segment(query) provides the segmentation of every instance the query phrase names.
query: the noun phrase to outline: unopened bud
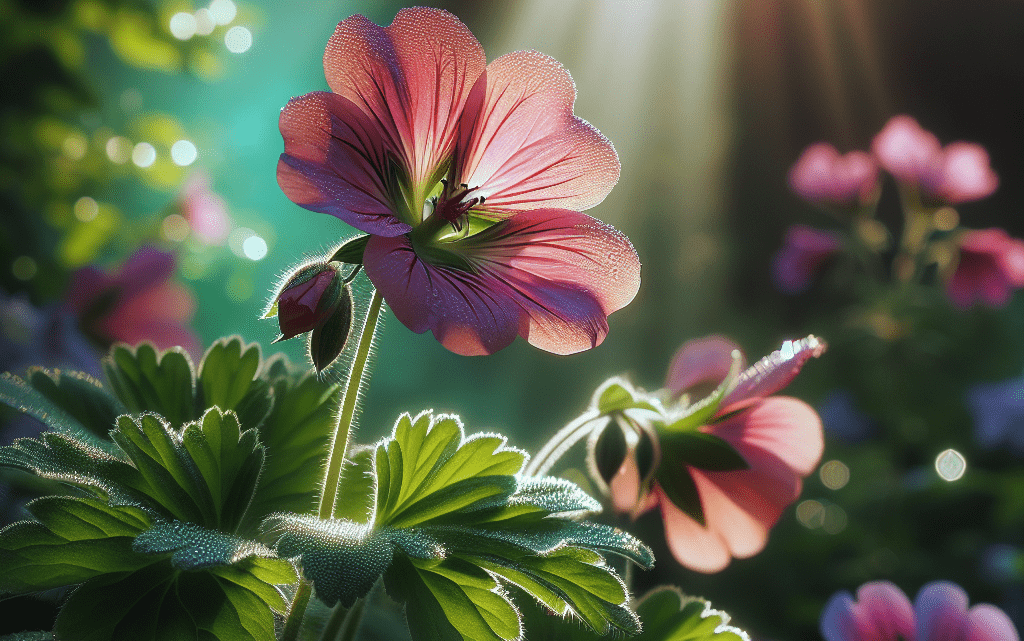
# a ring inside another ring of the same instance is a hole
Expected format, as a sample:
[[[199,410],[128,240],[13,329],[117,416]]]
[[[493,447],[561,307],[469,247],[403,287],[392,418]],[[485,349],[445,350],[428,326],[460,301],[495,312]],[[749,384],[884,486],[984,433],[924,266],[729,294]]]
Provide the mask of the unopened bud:
[[[331,263],[315,263],[301,268],[292,275],[281,289],[276,302],[277,313],[281,335],[281,341],[312,330],[324,324],[345,297],[342,290],[347,289],[341,274]]]
[[[344,348],[350,334],[352,318],[352,297],[350,287],[346,284],[342,284],[338,302],[332,312],[322,324],[312,330],[309,346],[310,356],[316,370],[321,372],[337,359]]]

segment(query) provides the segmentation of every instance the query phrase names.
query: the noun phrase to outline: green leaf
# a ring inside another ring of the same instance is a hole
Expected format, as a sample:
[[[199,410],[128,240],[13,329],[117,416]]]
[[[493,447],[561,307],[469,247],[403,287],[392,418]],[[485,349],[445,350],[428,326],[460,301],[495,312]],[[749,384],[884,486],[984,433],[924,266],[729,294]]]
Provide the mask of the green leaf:
[[[732,471],[749,469],[749,464],[728,442],[714,435],[697,431],[683,432],[660,431],[660,444],[663,458],[668,461],[679,462],[702,470],[713,471]]]
[[[646,595],[637,606],[637,612],[644,624],[644,633],[637,637],[638,641],[749,641],[748,635],[740,629],[728,625],[729,616],[723,612],[712,609],[709,602],[699,598],[685,597],[674,588],[658,588]]]
[[[212,344],[203,357],[199,370],[198,385],[203,407],[217,406],[223,410],[236,409],[249,393],[261,364],[260,347],[255,343],[246,346],[240,337],[233,336],[220,339]],[[243,423],[248,428],[256,425]]]
[[[660,413],[659,409],[652,403],[646,400],[623,379],[615,377],[605,382],[595,393],[593,404],[603,416],[629,409],[642,409]]]
[[[104,369],[116,395],[131,412],[141,412],[148,411],[158,413],[173,425],[178,426],[197,417],[195,397],[195,379],[191,361],[186,351],[176,347],[158,353],[151,343],[144,343],[134,347],[115,345],[103,362]]]
[[[135,537],[132,548],[137,553],[147,555],[161,555],[172,552],[171,563],[174,568],[189,571],[231,565],[249,557],[275,557],[274,553],[259,543],[193,524],[176,521],[156,522],[149,528]],[[290,566],[285,560],[276,560]]]
[[[109,447],[109,443],[106,443],[71,413],[67,412],[57,403],[38,390],[33,388],[20,378],[9,373],[0,373],[0,401],[12,408],[35,418],[51,429],[61,433],[76,437],[95,447]]]
[[[85,373],[30,368],[26,382],[79,421],[86,429],[103,440],[108,440],[108,433],[114,426],[117,417],[127,412],[127,408],[101,385],[97,380]]]
[[[336,261],[351,264],[362,264],[364,251],[370,237],[369,235],[361,235],[345,240],[328,260],[331,262]]]
[[[345,461],[340,484],[343,491],[339,492],[337,496],[333,514],[334,518],[350,520],[359,523],[363,523],[372,518],[375,492],[373,467],[374,463],[374,448],[365,448],[351,452],[349,458]]]

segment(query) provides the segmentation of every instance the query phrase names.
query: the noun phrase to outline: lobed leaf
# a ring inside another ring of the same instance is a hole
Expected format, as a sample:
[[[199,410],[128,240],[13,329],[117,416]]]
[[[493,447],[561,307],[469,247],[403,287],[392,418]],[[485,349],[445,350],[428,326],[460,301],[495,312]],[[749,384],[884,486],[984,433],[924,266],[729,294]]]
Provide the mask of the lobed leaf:
[[[179,426],[198,417],[196,399],[196,383],[190,358],[181,348],[172,348],[158,353],[151,343],[143,343],[133,347],[121,344],[115,345],[103,362],[104,369],[113,390],[122,403],[132,412],[155,412],[164,417],[171,425]]]
[[[114,426],[117,417],[128,411],[120,400],[107,391],[96,379],[82,372],[71,372],[38,368],[30,368],[26,382],[81,423],[87,430],[105,441],[108,440],[108,433]]]
[[[255,343],[245,345],[239,335],[220,339],[212,344],[206,352],[199,367],[198,382],[198,392],[202,407],[218,406],[222,410],[235,410],[245,427],[254,427],[263,420],[270,409],[267,382],[255,379],[262,362],[259,345]]]
[[[654,590],[646,595],[637,606],[637,612],[644,623],[644,633],[638,637],[638,641],[749,641],[748,635],[740,629],[728,625],[729,616],[723,612],[712,609],[709,602],[699,598],[683,596],[677,589],[662,587]]]
[[[46,427],[57,432],[78,438],[97,448],[109,448],[109,445],[92,430],[87,427],[71,412],[66,411],[61,405],[17,376],[5,372],[0,374],[0,402],[22,413],[29,415],[43,423]]]

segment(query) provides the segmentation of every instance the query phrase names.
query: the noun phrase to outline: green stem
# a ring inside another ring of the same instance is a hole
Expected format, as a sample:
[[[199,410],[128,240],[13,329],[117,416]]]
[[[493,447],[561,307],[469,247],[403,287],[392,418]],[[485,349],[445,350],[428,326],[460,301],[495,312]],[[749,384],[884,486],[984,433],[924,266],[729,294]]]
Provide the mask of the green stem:
[[[294,641],[297,639],[304,613],[308,603],[311,593],[311,584],[302,577],[299,582],[288,613],[282,633],[281,641]]]
[[[376,328],[383,299],[378,291],[374,290],[356,354],[352,364],[346,384],[323,483],[318,515],[319,519],[328,519],[332,517],[338,488],[342,464],[345,457],[352,422],[355,412],[359,391]]]
[[[321,641],[353,641],[356,637],[368,597],[363,597],[356,600],[351,608],[337,607],[332,614],[321,635]]]
[[[603,416],[594,408],[588,410],[561,429],[549,440],[527,466],[523,473],[528,476],[544,476],[570,448],[590,433],[595,428],[591,423]]]

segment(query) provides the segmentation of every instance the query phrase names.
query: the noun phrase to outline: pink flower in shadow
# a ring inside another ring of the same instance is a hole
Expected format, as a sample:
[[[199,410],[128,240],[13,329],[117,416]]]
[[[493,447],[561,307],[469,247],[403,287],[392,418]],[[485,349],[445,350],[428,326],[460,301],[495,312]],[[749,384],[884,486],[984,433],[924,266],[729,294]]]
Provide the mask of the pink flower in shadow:
[[[580,212],[601,202],[619,178],[619,160],[610,142],[588,123],[572,114],[576,89],[567,71],[553,59],[536,52],[512,52],[487,64],[480,44],[459,20],[441,9],[401,9],[390,26],[381,28],[358,14],[341,22],[326,47],[323,67],[332,92],[315,92],[290,100],[279,118],[285,149],[278,166],[278,183],[292,201],[310,210],[327,213],[371,235],[363,256],[365,271],[401,322],[418,334],[430,330],[446,348],[465,355],[488,354],[506,347],[519,335],[539,348],[564,355],[599,345],[608,331],[607,316],[630,302],[639,288],[639,260],[627,238],[614,229]]]
[[[847,591],[838,592],[831,597],[821,615],[820,628],[825,641],[1019,641],[1018,633],[1008,616],[997,607],[987,604],[979,604],[968,609],[968,597],[955,583],[940,581],[929,583],[920,590],[913,604],[899,588],[887,581],[865,583],[858,589],[856,601]]]
[[[1024,241],[1009,236],[1004,230],[997,228],[980,230],[967,230],[958,237],[959,255],[957,265],[946,285],[947,295],[956,307],[965,310],[977,301],[996,308],[1003,307],[1009,302],[1012,290],[1024,287]]]
[[[942,148],[936,135],[924,130],[911,116],[901,115],[892,118],[873,140],[872,149],[880,165],[904,185],[916,187],[927,204],[936,205],[947,204],[954,205],[984,198],[992,194],[998,186],[998,177],[991,168],[986,150],[978,144],[957,141]]]
[[[231,223],[224,200],[216,193],[210,189],[209,178],[204,174],[195,174],[188,181],[181,195],[181,215],[187,220],[192,231],[201,242],[210,245],[219,245],[225,241],[231,230]]]
[[[878,167],[875,160],[871,155],[861,151],[853,151],[841,156],[835,147],[827,143],[816,143],[807,148],[789,172],[789,185],[794,192],[807,201],[823,206],[841,209],[853,209],[870,204],[878,198]]]
[[[183,286],[170,280],[175,268],[175,255],[145,245],[130,256],[120,268],[113,272],[106,272],[94,266],[83,267],[74,273],[65,295],[65,305],[79,318],[79,325],[83,332],[104,349],[116,342],[133,344],[150,340],[159,350],[181,345],[194,359],[201,355],[199,342],[189,324],[195,312],[195,301],[191,293]]]
[[[704,573],[720,572],[733,558],[746,558],[759,553],[766,544],[769,531],[784,510],[800,493],[803,477],[811,473],[820,459],[824,445],[821,421],[816,412],[803,401],[790,397],[771,396],[789,384],[807,360],[824,352],[825,344],[813,335],[799,341],[787,341],[782,348],[739,374],[703,424],[682,429],[678,423],[657,427],[661,461],[649,490],[640,487],[636,461],[628,458],[611,484],[615,508],[635,515],[658,506],[663,517],[668,546],[678,563]],[[726,379],[735,359],[742,359],[737,347],[721,336],[687,342],[674,357],[665,390],[673,395]],[[710,440],[720,454],[724,445],[741,458],[742,465],[721,464],[729,458],[702,458],[686,447],[678,447],[680,433],[681,429],[688,446],[699,445],[701,440]],[[680,488],[691,487],[691,505],[680,505]],[[687,363],[694,368],[690,373],[682,370]]]
[[[809,289],[815,275],[825,261],[843,248],[842,236],[838,233],[800,225],[793,225],[786,232],[783,245],[774,256],[772,266],[772,276],[777,289],[788,294],[797,294]]]

